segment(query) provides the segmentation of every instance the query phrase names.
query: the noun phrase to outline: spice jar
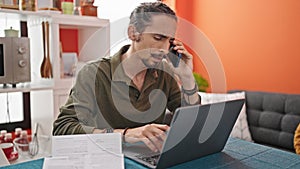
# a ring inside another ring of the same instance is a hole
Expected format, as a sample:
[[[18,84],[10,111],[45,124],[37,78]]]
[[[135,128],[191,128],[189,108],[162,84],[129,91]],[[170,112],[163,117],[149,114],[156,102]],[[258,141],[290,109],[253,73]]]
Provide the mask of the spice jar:
[[[85,6],[81,6],[81,11],[82,15],[93,16],[97,16],[97,7],[92,5],[83,5]]]
[[[64,14],[68,14],[72,15],[73,14],[74,4],[73,0],[63,0],[61,1],[61,5],[62,13]]]
[[[7,133],[5,134],[4,143],[12,143],[13,141],[12,137],[12,133]]]
[[[15,138],[19,138],[21,134],[22,130],[22,128],[15,128]]]
[[[81,2],[81,11],[82,15],[93,16],[97,16],[97,6],[95,6],[93,5],[94,1],[95,0],[83,0],[85,1]]]
[[[1,130],[0,133],[0,143],[4,143],[5,134],[7,133],[7,130]]]
[[[28,139],[27,131],[25,130],[21,132],[20,139],[18,143],[23,144],[22,147],[19,148],[23,150],[21,151],[28,151],[29,150]]]
[[[37,0],[19,0],[19,10],[34,11],[38,10],[37,9]]]

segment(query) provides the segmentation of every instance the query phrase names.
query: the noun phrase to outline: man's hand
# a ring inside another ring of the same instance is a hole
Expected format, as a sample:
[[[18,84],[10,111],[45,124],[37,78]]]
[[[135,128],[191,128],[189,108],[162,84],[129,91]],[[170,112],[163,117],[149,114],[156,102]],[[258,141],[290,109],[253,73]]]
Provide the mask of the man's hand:
[[[163,150],[162,149],[163,143],[166,137],[165,131],[169,130],[169,126],[165,125],[157,124],[149,124],[141,127],[133,128],[128,129],[125,135],[125,141],[129,143],[135,143],[140,141],[144,142],[146,146],[150,148],[151,150],[155,152]]]
[[[170,66],[173,70],[176,75],[178,75],[180,81],[179,81],[182,86],[183,89],[187,90],[191,90],[195,89],[196,83],[195,85],[195,80],[193,74],[193,56],[187,51],[182,42],[175,40],[172,42],[174,46],[175,44],[174,50],[175,50],[182,55],[182,57],[179,63],[178,67],[175,68],[169,60]],[[187,95],[185,92],[184,97],[185,99],[188,104],[193,104],[200,103],[199,97],[196,91],[195,93],[191,95]]]
[[[193,58],[192,54],[189,53],[184,46],[183,43],[177,40],[175,40],[172,42],[174,46],[175,44],[174,50],[175,50],[182,55],[182,57],[179,63],[178,67],[175,68],[171,63],[169,59],[167,58],[168,62],[169,60],[170,65],[173,69],[174,73],[178,75],[180,79],[186,79],[190,77],[191,77],[193,68]]]

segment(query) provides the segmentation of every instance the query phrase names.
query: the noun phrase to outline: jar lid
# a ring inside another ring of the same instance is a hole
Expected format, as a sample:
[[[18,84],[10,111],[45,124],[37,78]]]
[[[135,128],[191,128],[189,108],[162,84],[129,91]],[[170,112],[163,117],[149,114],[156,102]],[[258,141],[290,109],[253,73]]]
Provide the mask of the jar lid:
[[[3,136],[4,135],[7,133],[7,130],[1,130],[0,132]]]
[[[10,27],[10,29],[3,30],[5,31],[5,37],[18,37],[18,32],[20,31],[12,29],[12,27]]]
[[[12,133],[6,133],[5,136],[7,138],[12,138]]]
[[[15,132],[21,132],[22,130],[22,128],[15,128]]]

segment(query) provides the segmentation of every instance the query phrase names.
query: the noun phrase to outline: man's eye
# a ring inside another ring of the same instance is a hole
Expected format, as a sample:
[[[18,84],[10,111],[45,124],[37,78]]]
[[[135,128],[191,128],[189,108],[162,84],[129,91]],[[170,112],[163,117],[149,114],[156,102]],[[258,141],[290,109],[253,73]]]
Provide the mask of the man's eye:
[[[164,38],[162,36],[158,35],[154,35],[154,39],[157,40],[162,40]]]

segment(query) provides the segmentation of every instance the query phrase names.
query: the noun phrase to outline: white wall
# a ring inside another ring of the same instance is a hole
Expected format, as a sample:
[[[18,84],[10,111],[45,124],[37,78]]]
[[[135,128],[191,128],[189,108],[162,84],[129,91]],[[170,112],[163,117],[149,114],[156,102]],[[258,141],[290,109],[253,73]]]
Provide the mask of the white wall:
[[[53,111],[54,113],[53,106],[53,91],[51,90],[43,90],[39,91],[31,91],[30,95],[31,113],[31,128],[34,129],[35,125],[35,123],[39,123],[39,129],[38,133],[41,135],[52,135],[52,129],[54,118]]]
[[[95,0],[94,5],[99,7],[98,8],[98,16],[99,18],[108,19],[110,20],[110,38],[111,54],[113,54],[117,52],[120,48],[122,46],[126,44],[130,44],[130,42],[127,37],[127,25],[128,27],[130,13],[139,5],[143,2],[154,2],[158,0]]]
[[[95,0],[94,5],[97,6],[98,6],[98,17],[106,19],[110,19],[112,23],[113,22],[121,18],[129,16],[132,11],[141,3],[144,2],[154,2],[158,0]]]
[[[0,37],[4,37],[5,35],[4,30],[6,29],[10,29],[11,26],[13,30],[14,29],[19,31],[19,36],[20,34],[20,23],[18,19],[13,18],[9,18],[9,15],[4,13],[0,13]]]

